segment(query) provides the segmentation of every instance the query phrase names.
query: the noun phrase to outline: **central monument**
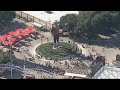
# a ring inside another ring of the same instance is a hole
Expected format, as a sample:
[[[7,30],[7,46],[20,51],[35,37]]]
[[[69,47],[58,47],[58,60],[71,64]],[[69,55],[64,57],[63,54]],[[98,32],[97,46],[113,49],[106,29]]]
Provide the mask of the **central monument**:
[[[54,39],[54,45],[53,43],[54,48],[58,48],[59,44],[59,42],[60,30],[59,25],[54,25],[51,31],[52,34]]]

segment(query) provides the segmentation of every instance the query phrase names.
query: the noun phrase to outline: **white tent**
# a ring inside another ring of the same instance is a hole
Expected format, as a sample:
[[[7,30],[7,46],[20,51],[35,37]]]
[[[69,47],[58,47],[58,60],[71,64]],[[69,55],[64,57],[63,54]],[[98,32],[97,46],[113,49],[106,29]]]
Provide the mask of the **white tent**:
[[[46,24],[42,24],[36,23],[35,22],[31,24],[35,25],[33,26],[41,27],[45,25]]]

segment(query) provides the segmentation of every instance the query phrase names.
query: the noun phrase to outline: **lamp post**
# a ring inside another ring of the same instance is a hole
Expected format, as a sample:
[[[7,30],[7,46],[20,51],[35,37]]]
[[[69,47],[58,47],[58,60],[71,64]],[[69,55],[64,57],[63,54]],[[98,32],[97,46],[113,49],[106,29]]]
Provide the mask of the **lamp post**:
[[[24,63],[23,68],[25,71],[25,65],[26,63],[24,59]]]
[[[24,75],[23,73],[24,76],[23,77],[27,76],[26,75],[25,68],[26,70],[26,59],[25,52],[26,52],[24,48],[23,50],[24,58],[23,59],[24,63],[23,61],[23,69]]]
[[[26,61],[25,50],[23,50],[24,52],[24,62],[23,69],[25,70]]]
[[[10,50],[9,48],[10,54],[10,58],[11,66],[10,64],[11,68],[11,80],[12,78],[12,61],[13,61],[11,57],[11,53],[12,55],[11,51],[12,45],[10,45]]]
[[[11,66],[11,80],[12,78],[12,64]]]

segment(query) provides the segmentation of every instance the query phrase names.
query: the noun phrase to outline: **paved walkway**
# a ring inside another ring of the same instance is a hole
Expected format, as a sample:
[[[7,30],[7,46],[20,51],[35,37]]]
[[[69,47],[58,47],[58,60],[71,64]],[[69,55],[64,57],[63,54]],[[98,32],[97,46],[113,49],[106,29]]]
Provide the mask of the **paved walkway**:
[[[41,39],[36,39],[38,40],[34,40],[30,42],[31,44],[32,45],[27,47],[23,46],[21,48],[25,50],[26,49],[30,50],[28,51],[30,55],[31,53],[31,56],[36,55],[35,49],[40,45],[41,45]],[[28,54],[24,52],[20,53],[18,52],[14,52],[16,58],[22,60],[24,60],[24,56],[31,57],[29,56],[28,55]],[[50,33],[46,32],[42,33],[46,36],[48,36],[44,38],[42,43],[43,45],[43,43],[47,43],[47,40],[45,38],[49,38],[50,43],[53,39]],[[45,61],[50,61],[45,59],[45,58],[40,59],[42,60],[36,60],[33,62],[31,63],[36,63],[37,64],[41,63],[41,64],[45,65]],[[85,50],[87,49],[82,48],[82,45],[78,44],[78,47],[82,49],[82,53],[86,55],[90,54]],[[67,42],[68,41],[72,41],[70,39],[66,38],[59,38],[62,39]],[[51,64],[54,64],[54,61],[51,61]],[[34,71],[34,72],[38,73],[35,71]],[[68,59],[67,61],[69,62]],[[63,62],[64,62],[64,61],[63,60]],[[56,66],[57,66],[57,65],[56,64]],[[32,66],[31,65],[31,67],[32,67]],[[36,75],[37,75],[37,74],[36,73]],[[61,77],[61,76],[60,75],[60,77]],[[62,75],[62,77],[63,77],[63,76]],[[38,78],[38,77],[37,76],[37,78]]]
[[[114,59],[115,61],[115,58],[116,54],[120,53],[119,49],[117,48],[106,48],[102,47],[93,45],[89,45],[89,47],[87,47],[88,45],[80,43],[81,44],[77,43],[76,43],[81,50],[82,48],[82,54],[84,54],[86,56],[90,55],[88,54],[96,55],[96,53],[98,53],[104,56],[106,56],[104,57],[108,60],[106,62],[110,64],[111,66]],[[28,50],[29,54],[33,55],[31,56],[36,55],[35,49],[40,45],[41,45],[41,39],[36,39],[38,40],[34,40],[30,42],[31,44],[32,45],[27,47],[23,46],[22,45],[21,50],[24,49],[28,49],[29,51]],[[30,57],[27,53],[23,52],[22,53],[18,52],[14,52],[16,58],[21,60],[25,60],[24,59],[25,54],[27,57]],[[40,32],[46,37],[44,38],[42,44],[47,42],[47,40],[45,38],[49,38],[49,41],[52,41],[53,39],[50,33],[48,32]],[[40,60],[36,60],[32,62],[31,60],[31,62],[35,64],[39,64],[40,63],[44,65],[46,60],[47,61],[49,61],[43,58]],[[32,71],[30,72],[35,74],[37,78],[42,78],[38,76],[42,75],[40,74],[42,73],[38,73],[37,71],[30,70]],[[61,37],[60,39],[63,39],[63,41],[73,41],[68,38]],[[82,46],[83,44],[85,47],[84,49]],[[44,73],[46,76],[47,74],[46,72],[46,74]],[[30,68],[31,63],[29,66]],[[2,47],[0,47],[0,48],[4,48]],[[60,77],[64,78],[61,76],[60,76]],[[93,50],[94,47],[94,52]],[[104,50],[102,49],[104,48]],[[51,63],[53,63],[52,61]]]
[[[86,56],[90,55],[88,54],[96,55],[96,53],[98,53],[104,56],[106,56],[104,57],[108,60],[106,62],[110,64],[111,66],[114,59],[115,61],[115,58],[116,54],[120,53],[119,49],[115,48],[106,48],[102,47],[93,45],[91,47],[91,44],[88,48],[86,44],[82,44],[77,43],[79,48],[83,49],[82,50],[82,54],[84,54]],[[41,39],[38,39],[30,42],[31,44],[32,45],[28,47],[24,47],[24,46],[21,48],[28,49],[30,54],[32,55],[36,55],[35,49],[40,45],[41,45]],[[20,59],[24,59],[24,57],[25,53],[21,53],[15,52],[15,54],[16,58]],[[42,63],[44,66],[45,62],[45,61],[49,61],[43,58],[39,61],[40,60],[36,60],[32,63],[40,64],[38,63]],[[52,40],[53,39],[50,34],[51,33],[45,32],[43,34],[48,37],[45,37],[50,39],[48,40]],[[62,39],[65,41],[73,41],[68,38],[65,38],[61,37],[63,38],[59,38]],[[46,39],[43,39],[43,40],[42,44],[47,42]],[[84,49],[82,46],[83,45],[86,47]],[[53,63],[52,60],[51,63]],[[94,52],[93,50],[94,47]],[[104,48],[104,50],[102,49]]]

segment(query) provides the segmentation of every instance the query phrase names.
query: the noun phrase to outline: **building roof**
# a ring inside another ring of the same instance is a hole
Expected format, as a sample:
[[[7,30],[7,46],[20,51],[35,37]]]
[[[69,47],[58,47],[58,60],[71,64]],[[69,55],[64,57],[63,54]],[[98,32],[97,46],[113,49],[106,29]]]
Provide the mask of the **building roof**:
[[[73,76],[84,78],[87,76],[85,75],[80,74],[68,73],[67,72],[63,75],[68,76],[70,76],[75,77]]]
[[[60,20],[60,16],[61,17],[68,14],[79,14],[79,11],[51,11],[54,13],[50,14],[49,14],[44,11],[21,11],[23,12],[33,16],[40,19],[48,22],[53,23],[56,21],[59,21]]]
[[[103,67],[91,78],[96,79],[120,79],[120,68],[112,67],[107,67],[105,66]]]

